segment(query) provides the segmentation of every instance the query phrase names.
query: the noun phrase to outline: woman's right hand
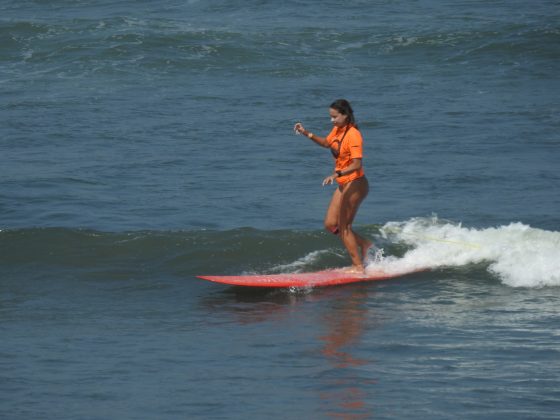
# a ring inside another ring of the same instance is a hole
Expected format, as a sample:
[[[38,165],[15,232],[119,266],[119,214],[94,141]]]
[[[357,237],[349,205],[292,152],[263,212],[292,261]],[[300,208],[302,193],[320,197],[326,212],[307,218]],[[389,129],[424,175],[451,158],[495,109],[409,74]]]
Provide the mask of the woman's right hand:
[[[305,131],[305,129],[303,125],[299,122],[295,124],[294,128],[294,132],[297,134],[303,134]]]

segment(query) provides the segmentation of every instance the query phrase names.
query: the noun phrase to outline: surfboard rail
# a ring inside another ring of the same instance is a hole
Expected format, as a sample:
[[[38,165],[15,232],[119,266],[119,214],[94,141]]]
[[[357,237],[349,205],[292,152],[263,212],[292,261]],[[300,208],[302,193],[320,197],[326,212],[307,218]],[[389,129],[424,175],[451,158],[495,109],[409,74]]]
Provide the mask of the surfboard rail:
[[[294,287],[298,288],[330,286],[361,282],[386,280],[411,274],[423,270],[418,270],[396,273],[388,273],[380,270],[374,271],[368,270],[365,274],[355,273],[337,269],[314,272],[296,273],[266,274],[236,275],[197,275],[198,278],[218,283],[239,286],[256,287],[285,288]]]

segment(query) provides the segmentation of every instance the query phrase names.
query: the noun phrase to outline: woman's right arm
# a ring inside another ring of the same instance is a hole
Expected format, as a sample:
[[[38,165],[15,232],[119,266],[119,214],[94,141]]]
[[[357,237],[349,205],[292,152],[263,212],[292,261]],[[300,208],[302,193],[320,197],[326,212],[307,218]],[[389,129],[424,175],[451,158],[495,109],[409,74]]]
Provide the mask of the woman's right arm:
[[[294,130],[296,133],[304,135],[312,140],[319,145],[328,149],[329,145],[326,138],[317,136],[309,131],[306,130],[301,123],[296,123],[294,127]]]

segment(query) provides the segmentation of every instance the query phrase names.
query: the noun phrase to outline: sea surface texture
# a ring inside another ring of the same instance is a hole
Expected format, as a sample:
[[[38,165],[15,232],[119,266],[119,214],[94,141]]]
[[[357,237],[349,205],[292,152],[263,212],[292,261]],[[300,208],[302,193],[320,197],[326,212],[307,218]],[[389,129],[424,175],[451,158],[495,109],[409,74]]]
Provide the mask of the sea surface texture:
[[[0,419],[36,419],[558,419],[560,407],[560,2],[556,0],[373,0],[325,1],[219,0],[0,0]],[[323,231],[323,218],[334,188],[320,183],[334,169],[330,153],[291,131],[296,121],[320,136],[330,132],[329,104],[340,97],[351,101],[364,139],[364,165],[371,189],[354,222],[355,229],[376,243],[367,268],[416,272],[398,279],[327,288],[264,290],[232,287],[199,280],[195,275],[305,272],[348,266],[350,261],[338,238]]]

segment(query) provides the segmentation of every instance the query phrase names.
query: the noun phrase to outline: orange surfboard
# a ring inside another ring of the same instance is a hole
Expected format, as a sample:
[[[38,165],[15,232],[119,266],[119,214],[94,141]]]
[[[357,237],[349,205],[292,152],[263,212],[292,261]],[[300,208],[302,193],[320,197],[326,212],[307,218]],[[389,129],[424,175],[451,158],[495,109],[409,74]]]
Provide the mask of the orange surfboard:
[[[365,274],[344,272],[343,270],[325,270],[325,271],[301,273],[271,274],[264,274],[229,276],[201,275],[198,278],[224,284],[239,286],[257,287],[280,288],[296,287],[300,288],[329,286],[346,284],[360,282],[382,280],[398,277],[417,272],[422,270],[416,270],[408,272],[388,273],[381,271],[369,271]]]

